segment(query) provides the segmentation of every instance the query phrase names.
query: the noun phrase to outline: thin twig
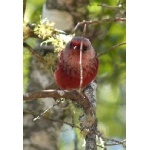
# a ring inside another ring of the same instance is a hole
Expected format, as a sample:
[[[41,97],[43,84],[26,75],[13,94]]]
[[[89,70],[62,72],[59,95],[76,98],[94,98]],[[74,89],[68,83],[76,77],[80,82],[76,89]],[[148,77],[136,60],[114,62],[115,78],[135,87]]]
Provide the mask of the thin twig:
[[[122,143],[106,143],[103,145],[108,146],[113,146],[118,145],[122,145]]]
[[[23,16],[24,18],[26,7],[26,0],[23,0]]]
[[[106,19],[98,21],[87,21],[83,20],[82,22],[78,22],[76,26],[75,27],[72,32],[74,33],[77,29],[78,27],[82,25],[86,24],[90,25],[88,24],[102,24],[108,22],[115,22],[122,21],[126,21],[126,18],[118,18],[118,17],[114,19]]]
[[[80,68],[80,79],[79,92],[81,92],[83,81],[83,72],[82,59],[82,54],[83,44],[84,36],[81,41],[80,48],[80,58],[79,62]]]
[[[23,43],[23,46],[27,48],[31,53],[32,55],[36,57],[36,59],[44,65],[45,63],[44,59],[41,57],[41,55],[36,52],[31,46],[26,43]]]
[[[115,139],[105,137],[99,132],[101,131],[96,131],[95,134],[99,137],[97,138],[102,138],[103,140],[104,142],[105,140],[104,146],[108,146],[119,145],[123,145],[121,146],[126,147],[126,142],[125,144],[126,140],[124,140],[120,141]],[[106,143],[106,141],[109,141],[113,143]],[[102,146],[98,144],[97,146],[102,147]]]
[[[96,6],[100,6],[112,9],[114,9],[118,8],[118,9],[122,8],[122,5],[120,4],[117,6],[110,6],[104,3],[103,4],[99,4]]]
[[[69,125],[70,126],[73,128],[77,128],[81,130],[82,131],[84,129],[86,129],[86,127],[81,127],[72,123],[71,123],[57,119],[53,119],[48,117],[44,115],[40,116],[44,119],[51,121],[58,122]],[[34,116],[37,116],[37,114],[34,114],[36,113],[29,111],[25,110],[23,111],[25,115],[26,112],[26,114],[30,114]]]
[[[65,124],[66,124],[72,127],[73,129],[74,127],[80,129],[81,131],[85,128],[82,127],[82,128],[72,123],[71,123],[64,121],[56,119],[48,118],[52,121],[59,122]]]
[[[104,147],[98,144],[96,146],[101,148],[105,148]]]
[[[122,144],[126,141],[125,140],[121,141],[119,141],[115,139],[108,138],[104,137],[104,139],[109,141],[114,142],[109,144],[107,142],[107,146],[109,146],[111,144],[117,144],[115,145],[119,144],[124,145]]]
[[[109,48],[103,52],[98,55],[98,57],[103,55],[107,53],[107,52],[116,48],[122,45],[126,44],[126,42],[121,42],[123,43],[120,43],[111,47],[112,48]]]
[[[79,92],[81,92],[83,81],[83,72],[82,59],[83,45],[83,43],[86,31],[86,25],[87,27],[86,23],[84,26],[82,39],[80,47],[80,62],[79,60],[80,68],[80,81]]]
[[[121,145],[125,148],[126,148],[126,140],[120,141],[113,139],[106,138],[108,139],[106,140],[110,140],[111,142],[115,142],[113,143],[106,143],[103,145],[108,146]]]
[[[61,102],[61,100],[60,100],[54,104],[47,109],[39,115],[32,120],[35,121],[38,119],[40,119],[41,115],[43,117],[45,113],[51,109],[52,108],[59,105]]]

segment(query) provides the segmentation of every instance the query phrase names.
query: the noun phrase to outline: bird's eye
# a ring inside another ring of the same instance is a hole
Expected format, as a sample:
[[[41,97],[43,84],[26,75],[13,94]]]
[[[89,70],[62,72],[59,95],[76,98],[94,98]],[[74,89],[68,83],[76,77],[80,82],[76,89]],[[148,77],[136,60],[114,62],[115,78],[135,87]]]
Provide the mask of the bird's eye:
[[[71,41],[70,43],[70,47],[72,47],[73,46]]]
[[[83,46],[82,50],[83,48],[83,52],[87,50],[87,46]]]

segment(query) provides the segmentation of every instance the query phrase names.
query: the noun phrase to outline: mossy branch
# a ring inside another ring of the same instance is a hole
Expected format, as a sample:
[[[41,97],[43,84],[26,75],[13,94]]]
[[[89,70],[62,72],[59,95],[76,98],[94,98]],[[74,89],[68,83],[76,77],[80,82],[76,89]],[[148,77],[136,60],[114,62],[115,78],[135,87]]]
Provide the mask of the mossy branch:
[[[53,45],[54,49],[54,51],[59,52],[64,48],[66,44],[69,40],[70,38],[74,36],[75,35],[66,35],[66,37],[68,37],[68,41],[64,39],[62,35],[67,34],[63,31],[59,30],[54,27],[55,23],[54,22],[50,22],[46,19],[42,19],[44,20],[41,20],[39,24],[29,23],[24,22],[23,29],[23,37],[24,41],[27,39],[32,37],[41,39],[44,41],[40,44],[42,45],[45,44],[46,46],[49,42],[50,43]]]
[[[23,95],[23,100],[25,101],[29,101],[34,100],[40,98],[45,98],[49,97],[56,98],[64,98],[69,99],[73,102],[75,102],[81,107],[82,107],[85,112],[85,113],[89,114],[93,113],[93,110],[91,109],[91,105],[88,99],[79,93],[75,90],[70,91],[66,90],[42,90],[44,91],[40,91],[31,93],[27,93]]]

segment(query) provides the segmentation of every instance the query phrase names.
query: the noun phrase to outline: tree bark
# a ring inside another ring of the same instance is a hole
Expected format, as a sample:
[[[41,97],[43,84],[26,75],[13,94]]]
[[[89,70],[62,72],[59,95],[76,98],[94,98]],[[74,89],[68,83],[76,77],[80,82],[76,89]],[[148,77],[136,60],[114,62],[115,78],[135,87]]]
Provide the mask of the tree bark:
[[[85,150],[97,150],[96,139],[96,134],[95,134],[97,130],[97,125],[96,110],[96,91],[97,85],[95,81],[94,81],[84,89],[84,93],[88,98],[91,104],[91,105],[93,112],[92,116],[93,118],[93,123],[90,125],[88,134],[86,135],[85,139],[86,143]]]

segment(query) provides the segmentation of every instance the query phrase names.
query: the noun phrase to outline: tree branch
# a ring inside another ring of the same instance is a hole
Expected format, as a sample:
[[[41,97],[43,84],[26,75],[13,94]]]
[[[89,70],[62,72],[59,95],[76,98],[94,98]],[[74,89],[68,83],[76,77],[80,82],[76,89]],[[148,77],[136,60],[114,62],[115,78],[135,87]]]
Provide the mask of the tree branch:
[[[48,117],[44,115],[43,115],[39,117],[43,117],[41,118],[51,121],[57,122],[69,125],[70,126],[73,128],[77,128],[81,130],[81,132],[84,128],[85,130],[85,127],[82,128],[72,123],[71,123],[57,119],[53,119]],[[29,112],[31,111],[24,110],[23,113],[26,114],[30,114],[34,116],[35,117],[38,115],[33,112]],[[35,121],[35,120],[34,119],[34,121]]]
[[[120,43],[111,47],[112,48],[109,48],[103,52],[98,55],[98,57],[105,54],[109,51],[114,49],[122,45],[126,44],[126,42],[121,42],[123,43]]]
[[[96,142],[96,136],[95,131],[97,131],[97,125],[96,110],[96,91],[97,85],[95,81],[93,81],[84,89],[83,93],[84,91],[84,93],[88,98],[91,104],[91,106],[93,109],[93,114],[90,116],[86,117],[85,121],[83,122],[87,122],[86,123],[87,124],[87,123],[90,124],[89,128],[89,132],[87,134],[85,138],[86,144],[85,149],[88,150],[95,150],[97,149]],[[85,123],[83,123],[81,123],[81,125],[83,124],[83,126],[87,126],[85,125],[84,125]]]
[[[23,0],[23,19],[24,17],[24,16],[26,8],[26,0]]]
[[[111,9],[118,9],[116,8],[121,9],[123,7],[122,4],[120,4],[117,6],[110,6],[104,3],[96,5],[98,6],[105,7]]]
[[[105,136],[100,133],[101,132],[97,130],[95,133],[98,137],[98,139],[101,139],[105,142],[101,145],[97,144],[98,147],[100,147],[104,148],[106,146],[121,145],[125,148],[126,148],[126,139],[125,139],[121,141],[114,139],[105,137]]]
[[[121,141],[109,138],[104,137],[105,140],[113,142],[111,143],[105,143],[105,146],[120,145],[123,145],[123,147],[126,147],[126,143],[125,145],[126,140]]]
[[[23,46],[27,48],[31,53],[34,57],[35,55],[35,57],[38,61],[44,65],[45,63],[44,59],[41,57],[42,56],[38,54],[31,46],[26,43],[23,43]]]
[[[117,18],[113,19],[106,19],[99,21],[87,21],[83,20],[82,22],[78,22],[78,23],[75,27],[72,32],[74,33],[77,29],[79,26],[87,24],[87,25],[92,24],[101,24],[109,22],[115,22],[122,21],[126,21],[126,18]]]
[[[77,92],[76,90],[69,90],[71,91],[65,90],[44,90],[42,91],[30,93],[27,93],[23,95],[23,100],[25,101],[29,101],[40,98],[46,98],[50,97],[55,98],[65,98],[66,100],[69,99],[73,102],[74,102],[80,106],[81,107],[82,107],[86,114],[93,114],[93,110],[91,106],[91,104],[87,98],[88,97],[85,97]]]

